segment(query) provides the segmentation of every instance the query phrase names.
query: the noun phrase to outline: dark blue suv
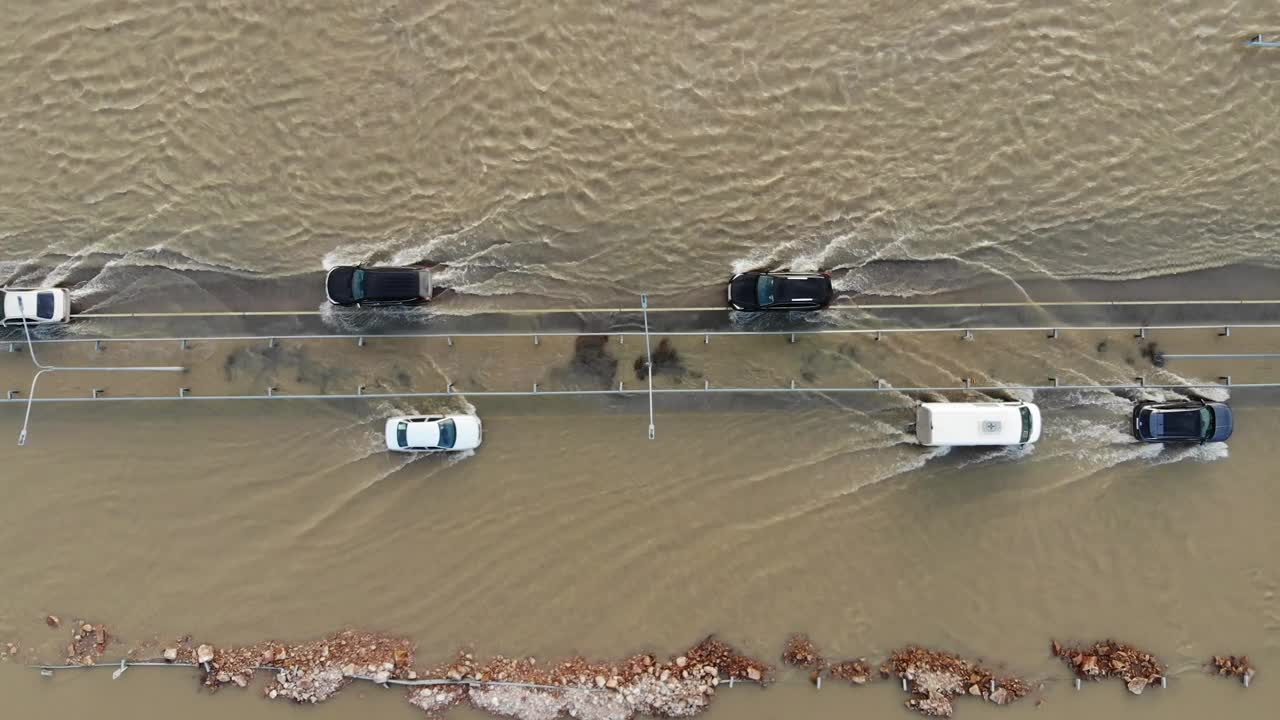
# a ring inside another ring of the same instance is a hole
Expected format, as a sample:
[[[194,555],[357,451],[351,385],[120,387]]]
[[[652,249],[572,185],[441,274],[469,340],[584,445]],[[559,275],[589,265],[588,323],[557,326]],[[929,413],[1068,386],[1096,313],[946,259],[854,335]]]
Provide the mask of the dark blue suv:
[[[1224,403],[1187,400],[1166,403],[1144,402],[1136,405],[1133,412],[1133,431],[1136,438],[1145,442],[1224,442],[1231,436],[1233,429],[1233,417],[1230,408]]]

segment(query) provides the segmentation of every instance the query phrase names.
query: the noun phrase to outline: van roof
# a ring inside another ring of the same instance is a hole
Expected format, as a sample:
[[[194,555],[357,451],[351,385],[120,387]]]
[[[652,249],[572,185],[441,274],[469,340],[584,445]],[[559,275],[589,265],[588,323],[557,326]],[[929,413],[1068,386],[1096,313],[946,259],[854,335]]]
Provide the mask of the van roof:
[[[925,445],[979,446],[984,445],[1021,445],[1022,431],[1021,407],[1031,407],[1033,423],[1038,426],[1039,413],[1033,404],[1020,402],[993,402],[989,403],[924,403],[918,408],[916,432],[918,440]],[[1030,442],[1038,439],[1039,429],[1033,425]]]

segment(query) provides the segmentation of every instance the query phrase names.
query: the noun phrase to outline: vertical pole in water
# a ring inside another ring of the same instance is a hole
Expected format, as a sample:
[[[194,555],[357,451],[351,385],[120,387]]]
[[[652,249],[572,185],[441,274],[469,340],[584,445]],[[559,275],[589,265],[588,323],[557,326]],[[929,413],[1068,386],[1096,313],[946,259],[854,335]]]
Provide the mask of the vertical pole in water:
[[[653,368],[647,312],[648,304],[647,294],[641,294],[641,306],[644,323],[644,332],[646,351],[648,386],[649,419],[648,434],[649,439],[655,439],[655,432],[653,398]]]

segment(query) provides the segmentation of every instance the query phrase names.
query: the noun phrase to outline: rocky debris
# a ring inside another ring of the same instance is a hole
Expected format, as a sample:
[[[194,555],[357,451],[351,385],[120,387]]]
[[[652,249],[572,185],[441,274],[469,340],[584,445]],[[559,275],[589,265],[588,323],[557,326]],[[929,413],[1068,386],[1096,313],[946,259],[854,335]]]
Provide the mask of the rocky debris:
[[[175,647],[165,648],[162,654],[163,659],[168,662],[175,662],[178,657],[178,649]]]
[[[434,716],[442,713],[452,707],[467,700],[467,691],[463,686],[428,686],[412,688],[408,695],[408,703],[422,710],[429,716]]]
[[[93,665],[104,653],[112,638],[105,625],[78,621],[72,624],[77,628],[73,632],[72,641],[66,648],[67,656],[65,661],[67,665]]]
[[[1154,656],[1129,645],[1108,639],[1089,646],[1065,647],[1054,641],[1052,645],[1053,655],[1061,659],[1079,678],[1098,681],[1110,678],[1120,678],[1131,693],[1140,694],[1150,685],[1157,684],[1164,675],[1165,668]]]
[[[1247,686],[1256,672],[1249,660],[1248,656],[1222,656],[1214,655],[1211,664],[1217,675],[1227,677],[1234,677],[1239,679]]]
[[[863,685],[870,681],[873,675],[871,666],[865,660],[849,660],[830,666],[829,672],[831,676],[856,685]]]
[[[264,692],[270,698],[286,698],[301,703],[314,703],[327,700],[357,676],[383,683],[392,678],[407,679],[412,670],[414,651],[410,641],[367,632],[345,631],[327,638],[296,644],[286,644],[270,641],[234,648],[216,648],[203,644],[195,650],[193,661],[202,664],[208,659],[210,669],[202,682],[213,689],[231,683],[245,688],[256,669],[271,669],[277,673]]]
[[[20,646],[16,644],[12,643],[6,643],[5,652],[6,656],[16,656],[20,650]]]
[[[827,663],[808,636],[801,633],[791,635],[787,640],[782,655],[782,659],[785,664],[797,667],[814,669],[820,671],[826,667]]]
[[[744,656],[714,638],[708,638],[687,651],[664,662],[649,654],[637,655],[617,663],[595,663],[579,656],[545,666],[532,658],[514,659],[499,656],[480,663],[469,653],[460,653],[451,663],[417,674],[424,678],[442,678],[469,684],[465,688],[460,685],[415,687],[408,692],[408,702],[432,715],[464,701],[483,711],[520,720],[547,720],[564,716],[585,720],[627,720],[638,715],[662,717],[689,717],[706,709],[723,677],[766,683],[771,670],[767,665]]]
[[[51,615],[47,615],[45,621],[48,627],[56,629],[60,627],[61,623],[61,620],[58,616],[50,614]]]
[[[1030,690],[1025,682],[1015,677],[997,677],[993,671],[952,654],[915,647],[908,647],[893,652],[880,668],[882,676],[907,679],[907,688],[912,697],[906,701],[907,707],[931,717],[951,717],[954,711],[953,700],[960,696],[975,696],[1002,706],[1026,695]]]

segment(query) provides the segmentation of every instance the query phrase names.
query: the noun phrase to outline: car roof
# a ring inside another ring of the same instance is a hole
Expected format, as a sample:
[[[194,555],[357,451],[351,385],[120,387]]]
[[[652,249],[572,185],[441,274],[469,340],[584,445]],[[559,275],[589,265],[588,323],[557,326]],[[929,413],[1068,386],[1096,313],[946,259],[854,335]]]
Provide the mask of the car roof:
[[[408,443],[412,447],[433,447],[438,443],[440,435],[438,421],[423,421],[421,422],[409,422],[407,434]]]

